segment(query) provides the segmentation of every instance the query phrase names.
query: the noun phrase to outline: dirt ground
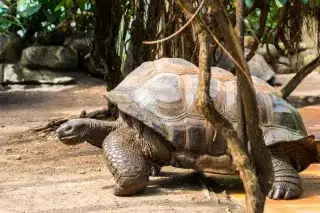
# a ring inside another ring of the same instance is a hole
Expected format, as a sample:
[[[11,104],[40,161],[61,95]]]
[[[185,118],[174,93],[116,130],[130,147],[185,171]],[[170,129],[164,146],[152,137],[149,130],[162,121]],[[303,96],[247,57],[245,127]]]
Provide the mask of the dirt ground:
[[[117,197],[112,194],[114,183],[113,179],[105,165],[105,161],[99,149],[85,143],[77,146],[67,146],[59,142],[53,134],[46,136],[32,133],[29,129],[46,123],[53,118],[76,116],[84,109],[88,111],[104,108],[107,101],[101,96],[105,93],[103,81],[85,77],[78,77],[76,86],[34,87],[28,86],[28,89],[22,89],[23,86],[16,86],[9,90],[0,92],[0,213],[26,212],[39,213],[118,212],[234,212],[244,212],[242,207],[244,196],[239,179],[234,177],[232,181],[216,177],[208,179],[189,170],[182,170],[165,167],[159,177],[152,177],[147,189],[144,194],[133,197]],[[302,174],[304,186],[306,190],[303,198],[292,201],[267,201],[266,212],[320,212],[320,198],[318,194],[320,178],[320,164],[314,164]],[[320,105],[299,109],[310,134],[314,134],[316,138],[320,139]],[[320,92],[320,87],[316,81],[312,88]],[[233,185],[226,189],[224,183]]]
[[[23,90],[18,86],[8,91],[0,92],[0,213],[25,212],[43,213],[98,212],[243,212],[242,207],[235,204],[229,198],[217,182],[209,181],[203,177],[188,170],[180,170],[167,167],[162,170],[160,177],[151,178],[150,184],[144,194],[134,197],[117,197],[112,194],[114,183],[111,175],[108,171],[100,150],[85,143],[77,146],[67,146],[57,141],[53,133],[48,137],[33,134],[29,129],[45,123],[52,118],[76,116],[84,109],[89,111],[106,107],[106,102],[102,95],[104,91],[103,81],[87,78],[72,88],[64,87],[40,87]]]

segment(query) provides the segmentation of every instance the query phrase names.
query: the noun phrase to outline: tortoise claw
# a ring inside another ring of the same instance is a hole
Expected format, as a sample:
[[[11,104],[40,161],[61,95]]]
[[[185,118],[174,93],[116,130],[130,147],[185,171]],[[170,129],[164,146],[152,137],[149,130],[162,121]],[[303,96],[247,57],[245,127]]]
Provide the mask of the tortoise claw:
[[[284,193],[285,195],[285,190],[283,188],[279,187],[280,188],[276,188],[273,194],[273,197],[272,198],[277,200],[278,199],[284,198],[283,197]]]
[[[270,191],[268,194],[268,198],[277,200],[280,199],[284,199],[288,200],[289,199],[293,199],[298,197],[302,194],[302,190],[295,186],[291,186],[287,184],[283,184],[282,186],[274,186]]]
[[[273,195],[273,190],[271,189],[267,196],[268,196],[268,198],[272,199]]]
[[[284,199],[291,199],[295,197],[295,193],[292,189],[288,189],[288,190],[285,194]]]

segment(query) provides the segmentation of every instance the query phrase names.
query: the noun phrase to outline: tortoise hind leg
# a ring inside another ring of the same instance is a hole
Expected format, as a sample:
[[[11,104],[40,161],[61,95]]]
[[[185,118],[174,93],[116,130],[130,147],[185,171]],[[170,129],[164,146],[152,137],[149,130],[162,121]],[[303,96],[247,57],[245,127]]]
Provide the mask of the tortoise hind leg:
[[[291,199],[300,197],[302,194],[302,184],[301,179],[299,175],[296,170],[292,166],[288,158],[284,153],[282,149],[277,148],[275,149],[271,149],[271,158],[274,171],[274,180],[273,185],[268,195],[269,198],[274,199]]]
[[[118,196],[131,196],[142,192],[146,187],[149,181],[149,168],[143,156],[139,147],[134,146],[136,138],[134,133],[134,131],[123,128],[110,133],[104,141],[103,146],[103,152],[107,162],[107,167],[114,177],[116,184],[114,188],[114,194]]]

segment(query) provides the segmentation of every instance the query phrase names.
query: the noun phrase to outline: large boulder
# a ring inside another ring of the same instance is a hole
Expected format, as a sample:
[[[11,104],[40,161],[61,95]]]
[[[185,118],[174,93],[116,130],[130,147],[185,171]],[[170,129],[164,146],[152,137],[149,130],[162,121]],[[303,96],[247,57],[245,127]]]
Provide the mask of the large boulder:
[[[249,70],[251,74],[252,75],[258,77],[265,81],[269,81],[275,74],[275,73],[266,61],[262,55],[256,53],[248,62]],[[245,48],[245,56],[247,56],[249,54],[250,50]]]
[[[21,64],[26,67],[33,69],[52,69],[57,70],[76,69],[78,65],[78,59],[76,54],[71,50],[62,46],[32,46],[27,48],[22,51]]]
[[[258,77],[264,80],[265,81],[269,81],[275,74],[275,73],[265,60],[263,56],[257,53],[249,60],[248,64],[251,75]],[[223,54],[217,66],[227,70],[231,70],[232,67],[233,69],[234,64],[226,54]],[[249,54],[250,50],[250,49],[245,48],[245,56]]]
[[[13,63],[19,60],[21,51],[22,49],[22,38],[16,34],[12,33],[7,35],[3,34],[0,35],[0,64],[1,62],[6,63]]]
[[[263,45],[258,47],[256,53],[257,53],[263,56],[267,62],[272,62],[273,60],[278,58],[279,57],[279,53],[275,46],[272,44],[268,44],[269,51],[268,53],[267,44],[265,44]]]
[[[2,68],[0,72],[2,75],[2,78],[0,78],[0,84],[55,84],[69,84],[74,83],[74,79],[71,77],[64,75],[62,74],[64,73],[59,73],[48,70],[33,70],[23,67],[20,66],[16,64],[1,64],[0,68],[4,66],[5,66],[3,70]]]
[[[291,66],[291,64],[290,59],[284,56],[280,56],[277,63],[275,65],[275,72],[278,74],[288,74],[294,72],[294,70]]]
[[[64,46],[68,47],[69,48],[75,52],[77,53],[80,52],[88,53],[90,50],[90,44],[91,42],[89,38],[83,38],[71,37],[67,37],[64,42]]]
[[[315,49],[307,49],[307,50],[300,52],[291,56],[291,65],[294,69],[298,70],[306,66],[307,65],[316,58],[319,54],[317,50]],[[318,67],[317,70],[319,70]]]

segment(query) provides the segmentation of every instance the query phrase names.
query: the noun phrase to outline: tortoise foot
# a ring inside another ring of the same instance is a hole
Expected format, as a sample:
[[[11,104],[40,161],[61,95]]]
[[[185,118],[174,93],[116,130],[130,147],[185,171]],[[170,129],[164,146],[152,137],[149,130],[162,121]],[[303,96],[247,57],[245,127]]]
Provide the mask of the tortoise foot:
[[[131,196],[142,193],[146,187],[149,181],[149,179],[148,175],[139,175],[141,176],[129,177],[121,177],[117,182],[117,183],[114,188],[114,195],[119,196]]]
[[[278,183],[274,183],[273,186],[268,195],[269,198],[272,199],[278,200],[281,199],[292,199],[300,197],[302,194],[302,187],[295,184],[296,183],[284,182],[276,182]],[[298,181],[297,179],[296,181]]]
[[[282,153],[285,153],[281,150],[271,150],[271,157],[274,173],[274,180],[273,185],[268,195],[269,199],[292,199],[297,198],[301,196],[303,191],[302,186],[301,178],[297,172],[292,166],[287,156]]]

